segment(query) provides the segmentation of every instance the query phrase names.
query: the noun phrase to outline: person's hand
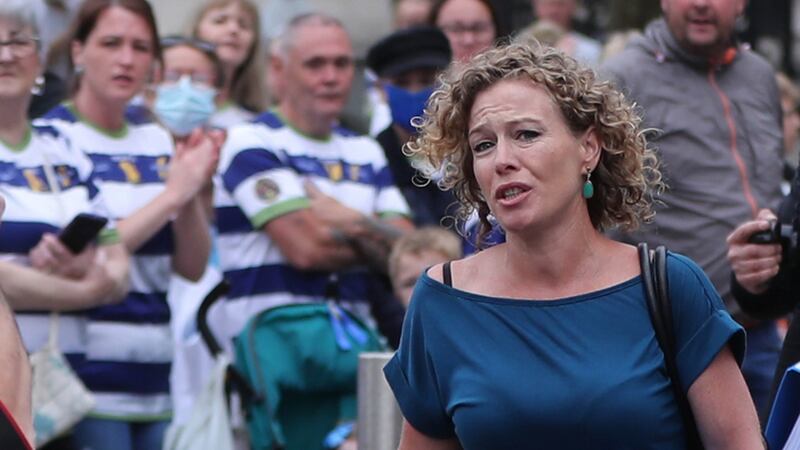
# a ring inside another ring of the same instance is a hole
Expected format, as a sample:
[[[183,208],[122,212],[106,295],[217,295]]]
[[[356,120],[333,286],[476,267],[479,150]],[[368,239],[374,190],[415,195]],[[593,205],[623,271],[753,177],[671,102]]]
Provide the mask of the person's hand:
[[[89,268],[94,263],[96,252],[96,248],[93,244],[88,246],[79,254],[74,254],[59,240],[57,236],[51,233],[45,233],[37,245],[29,251],[29,257],[31,266],[38,270],[68,278],[75,279],[79,279],[83,278]]]
[[[111,302],[116,286],[115,282],[109,274],[102,264],[94,263],[89,266],[84,277],[80,280],[82,291],[85,291],[85,295],[87,299],[93,299],[93,304],[103,304]]]
[[[220,130],[205,131],[201,129],[195,129],[186,139],[176,143],[175,153],[171,161],[165,189],[177,197],[179,205],[184,205],[191,199],[209,182],[217,167],[221,147],[225,139],[225,132]]]
[[[757,244],[749,243],[748,239],[755,233],[767,230],[777,218],[770,210],[763,209],[758,214],[756,219],[742,224],[733,231],[727,238],[728,248],[728,258],[738,282],[744,289],[753,294],[760,294],[767,290],[769,281],[778,273],[782,255],[780,244]]]
[[[324,193],[311,181],[307,179],[304,182],[304,187],[307,195],[311,202],[311,210],[313,214],[325,224],[332,227],[344,231],[365,217],[359,212],[344,205],[334,198]]]

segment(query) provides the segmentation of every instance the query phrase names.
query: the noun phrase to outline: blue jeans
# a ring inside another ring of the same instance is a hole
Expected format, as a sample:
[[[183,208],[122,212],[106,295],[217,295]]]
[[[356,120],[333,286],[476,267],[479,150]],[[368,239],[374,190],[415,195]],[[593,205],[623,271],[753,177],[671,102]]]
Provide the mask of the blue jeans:
[[[745,330],[747,334],[745,355],[742,367],[742,371],[749,390],[760,418],[765,418],[768,413],[767,409],[773,380],[782,344],[775,321],[767,321]]]
[[[170,420],[139,422],[130,422],[119,420],[92,418],[86,418],[77,424],[74,429],[73,441],[77,450],[158,450],[162,448],[164,435]]]

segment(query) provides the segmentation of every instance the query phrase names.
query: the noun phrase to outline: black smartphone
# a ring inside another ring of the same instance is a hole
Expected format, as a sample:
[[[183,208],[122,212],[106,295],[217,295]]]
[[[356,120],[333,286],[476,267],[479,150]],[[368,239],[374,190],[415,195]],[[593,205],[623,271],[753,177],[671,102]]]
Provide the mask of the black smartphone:
[[[86,213],[80,213],[59,233],[59,240],[74,254],[79,254],[85,249],[87,245],[95,239],[108,221],[108,218]]]

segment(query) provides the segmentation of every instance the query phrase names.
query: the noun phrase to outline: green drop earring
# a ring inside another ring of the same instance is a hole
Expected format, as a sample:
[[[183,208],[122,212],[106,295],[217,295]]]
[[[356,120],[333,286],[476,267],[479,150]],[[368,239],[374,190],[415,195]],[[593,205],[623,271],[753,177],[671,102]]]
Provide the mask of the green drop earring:
[[[592,198],[594,194],[594,187],[590,179],[591,175],[591,169],[587,168],[586,179],[583,185],[582,190],[582,194],[583,198],[588,199]]]

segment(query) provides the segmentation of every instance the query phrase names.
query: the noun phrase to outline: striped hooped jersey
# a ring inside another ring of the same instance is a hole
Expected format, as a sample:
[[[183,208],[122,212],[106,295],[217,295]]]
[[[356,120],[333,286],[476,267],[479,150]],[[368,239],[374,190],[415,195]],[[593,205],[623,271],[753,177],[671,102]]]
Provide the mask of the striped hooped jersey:
[[[300,270],[291,266],[278,247],[262,229],[266,223],[288,213],[309,207],[310,203],[303,186],[304,180],[309,179],[323,192],[349,207],[369,216],[409,215],[408,206],[393,181],[382,150],[373,139],[337,127],[327,140],[314,139],[303,135],[283,122],[275,113],[266,112],[250,123],[231,128],[221,154],[215,196],[221,269],[231,286],[224,309],[214,313],[215,330],[229,338],[237,334],[251,315],[267,308],[288,303],[313,301],[323,298],[330,273]],[[338,272],[340,300],[365,318],[369,317],[367,300],[378,286],[377,281],[364,269],[355,268]]]
[[[33,126],[25,140],[19,145],[13,147],[0,140],[0,195],[5,199],[6,207],[0,227],[0,259],[23,265],[29,265],[28,254],[40,241],[44,233],[56,233],[79,213],[91,213],[109,218],[109,212],[103,197],[91,177],[92,165],[88,158],[71,145],[70,141],[55,128],[47,126]],[[84,360],[87,347],[86,336],[86,312],[69,312],[60,315],[58,340],[60,348],[72,363]],[[16,317],[28,352],[39,350],[47,341],[49,329],[49,312],[16,311]],[[120,240],[111,220],[101,232],[99,240],[100,245],[115,243]],[[58,183],[58,190],[51,186],[46,167],[52,167],[53,182]]]
[[[130,275],[130,291],[121,303],[95,308],[88,313],[87,334],[88,348],[85,361],[75,365],[76,372],[96,397],[97,405],[92,415],[132,419],[154,419],[167,417],[171,408],[169,396],[169,376],[172,357],[171,333],[169,328],[170,314],[166,298],[171,272],[171,257],[174,245],[171,224],[168,223],[131,256]],[[125,128],[115,135],[105,132],[82,120],[70,104],[62,104],[48,113],[41,121],[63,131],[80,150],[89,157],[94,167],[93,177],[107,202],[111,216],[116,220],[126,218],[147,204],[163,191],[173,147],[172,138],[165,129],[145,118],[138,119],[129,114]]]

